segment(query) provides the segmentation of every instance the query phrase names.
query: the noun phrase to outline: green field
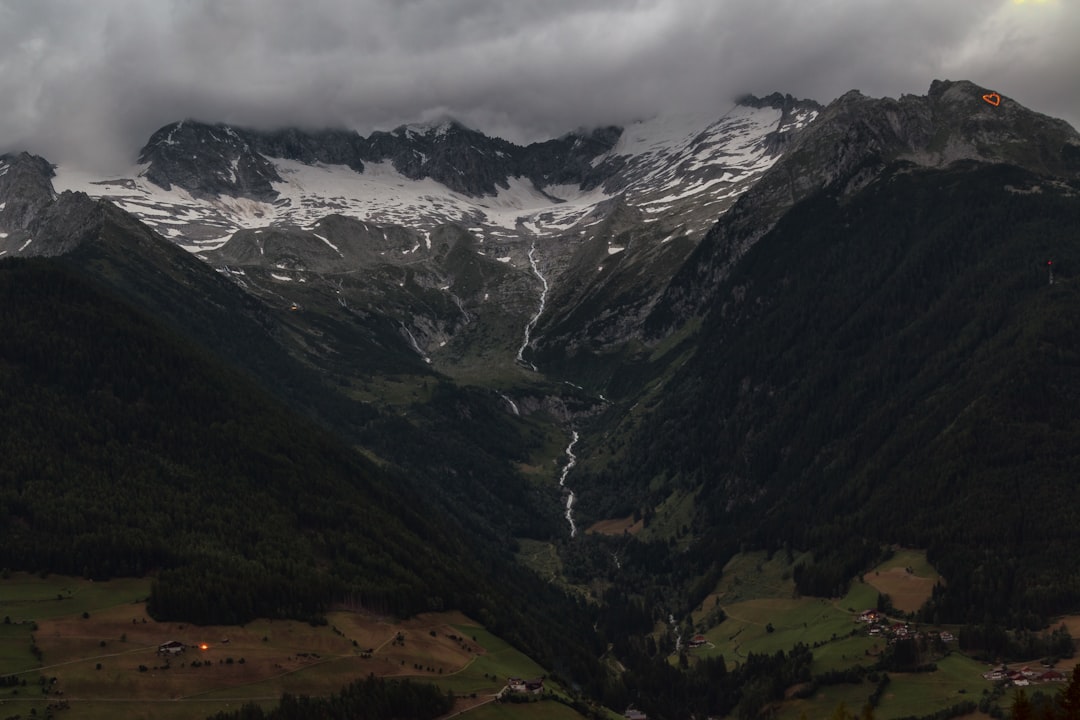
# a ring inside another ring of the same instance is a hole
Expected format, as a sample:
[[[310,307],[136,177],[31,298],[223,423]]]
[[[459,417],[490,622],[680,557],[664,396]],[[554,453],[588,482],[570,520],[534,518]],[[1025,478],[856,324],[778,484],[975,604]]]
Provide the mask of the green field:
[[[891,681],[879,706],[874,713],[878,720],[925,715],[967,700],[978,702],[983,691],[990,686],[981,676],[984,666],[964,656],[955,653],[938,662],[938,670],[931,673],[890,673]],[[814,697],[804,700],[795,700],[784,703],[779,715],[780,720],[793,720],[804,714],[809,718],[828,717],[842,701],[849,711],[859,711],[876,687],[873,682],[866,681],[856,685],[838,685],[823,687]]]
[[[797,596],[791,568],[803,558],[795,555],[789,562],[783,553],[775,553],[770,560],[764,551],[738,554],[727,564],[714,592],[708,596],[692,617],[699,627],[708,627],[718,607],[723,609],[727,619],[703,633],[710,644],[692,651],[695,656],[706,657],[721,655],[730,663],[741,662],[751,653],[774,653],[781,650],[787,651],[799,642],[814,647],[816,672],[872,662],[864,654],[874,645],[867,637],[851,638],[852,631],[862,631],[862,625],[855,622],[855,615],[863,609],[875,606],[878,591],[856,579],[845,597],[835,600]]]
[[[94,720],[110,718],[199,718],[252,701],[272,705],[283,692],[325,696],[368,674],[431,681],[459,695],[485,697],[501,690],[509,676],[532,678],[548,674],[539,665],[459,612],[425,614],[403,621],[341,611],[328,613],[329,625],[316,627],[296,621],[256,620],[244,626],[201,627],[183,623],[159,623],[148,619],[143,601],[150,588],[147,580],[99,582],[60,576],[41,577],[19,573],[0,583],[0,602],[11,623],[0,623],[0,674],[20,676],[28,685],[0,690],[0,717],[46,713],[48,704],[66,698],[71,706],[62,716],[75,720]],[[183,654],[167,660],[157,655],[157,646],[168,640],[179,640],[189,647]],[[578,715],[559,703],[545,702],[553,717],[574,718]],[[514,717],[540,717],[532,706],[511,706],[522,711]],[[58,679],[42,692],[39,677]],[[40,661],[31,651],[34,643],[44,655]],[[549,690],[562,695],[562,689],[549,683]]]
[[[750,653],[774,653],[781,650],[788,650],[799,642],[810,645],[847,638],[855,630],[861,628],[853,622],[852,614],[840,609],[829,600],[815,598],[783,599],[762,598],[724,606],[727,617],[724,622],[705,633],[705,637],[713,645],[695,649],[694,654],[705,657],[721,655],[730,663],[744,661]]]
[[[36,661],[30,650],[32,630],[30,624],[0,624],[0,675],[8,675],[32,666]],[[0,689],[0,697],[4,696],[4,691]]]
[[[100,610],[122,604],[144,601],[149,594],[151,582],[147,579],[117,579],[106,581],[97,581],[53,575],[44,577],[23,573],[13,573],[10,578],[0,581],[0,617],[10,617],[13,622],[24,620],[40,620]]]
[[[927,708],[944,708],[966,700],[978,701],[984,689],[988,689],[991,684],[980,676],[987,669],[984,665],[962,655],[955,653],[937,662],[937,672],[905,675],[896,674],[892,676],[893,681],[886,692],[879,709],[878,717],[884,720],[916,714],[927,714]]]
[[[546,674],[543,668],[502,640],[480,627],[460,625],[456,627],[466,638],[475,638],[477,643],[485,649],[485,653],[476,657],[467,667],[451,675],[433,679],[443,690],[451,690],[458,695],[493,695],[505,686],[508,677],[517,677],[528,679],[539,677]]]
[[[789,650],[798,642],[812,647],[814,675],[859,666],[872,667],[886,646],[885,640],[865,635],[865,626],[855,620],[859,612],[877,605],[879,591],[869,581],[893,582],[897,587],[913,586],[912,579],[934,582],[940,577],[921,551],[900,550],[888,561],[851,582],[848,593],[840,599],[797,597],[791,571],[798,558],[789,563],[781,552],[769,559],[764,552],[745,553],[734,557],[724,569],[724,576],[693,617],[699,627],[708,626],[718,605],[724,610],[727,619],[703,633],[710,645],[690,651],[693,657],[723,656],[729,665],[744,661],[750,653],[772,653]],[[890,674],[892,681],[874,716],[880,720],[929,713],[966,700],[977,701],[988,684],[980,677],[985,667],[957,652],[940,661],[936,673]],[[781,707],[779,718],[794,720],[804,713],[808,718],[829,717],[842,702],[850,712],[859,712],[875,688],[875,684],[865,680],[862,684],[825,686],[811,699],[786,701]]]

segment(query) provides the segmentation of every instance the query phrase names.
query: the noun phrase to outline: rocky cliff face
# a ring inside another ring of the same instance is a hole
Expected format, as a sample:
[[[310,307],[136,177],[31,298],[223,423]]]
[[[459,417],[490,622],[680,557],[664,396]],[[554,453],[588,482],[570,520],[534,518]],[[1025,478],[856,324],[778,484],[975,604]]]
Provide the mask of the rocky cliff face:
[[[138,230],[140,237],[147,238],[155,234],[111,203],[91,198],[84,193],[67,191],[58,195],[52,186],[53,166],[41,157],[23,153],[16,156],[0,156],[0,257],[55,256],[67,254],[84,243],[99,238],[107,225],[124,225]]]
[[[847,197],[870,183],[890,164],[903,161],[915,167],[942,168],[958,162],[1007,163],[1044,175],[1061,178],[1080,178],[1080,135],[1067,123],[1030,110],[1003,95],[996,107],[981,98],[993,91],[967,82],[934,81],[927,95],[874,99],[852,90],[829,105],[809,128],[792,142],[784,154],[711,230],[674,280],[652,322],[652,331],[661,333],[711,305],[713,289],[735,262],[795,204],[828,187]]]
[[[257,152],[247,140],[228,125],[213,126],[188,120],[172,124],[155,132],[139,154],[139,162],[149,164],[144,174],[149,180],[165,190],[170,190],[175,186],[186,190],[196,197],[227,195],[271,201],[276,195],[271,183],[282,181],[273,165]]]
[[[53,174],[52,166],[43,158],[25,153],[15,155],[0,155],[0,232],[11,234],[29,229],[38,213],[55,199],[55,193],[51,181]]]
[[[613,148],[620,134],[619,128],[605,128],[522,147],[478,132],[453,121],[421,126],[402,126],[390,132],[374,132],[368,138],[348,130],[307,131],[293,128],[271,131],[241,129],[186,120],[163,127],[154,134],[140,153],[140,162],[149,164],[144,176],[161,188],[181,187],[197,197],[224,195],[271,201],[278,196],[271,183],[283,181],[268,158],[293,160],[308,164],[344,165],[361,174],[367,163],[389,163],[398,172],[411,180],[433,179],[453,191],[472,197],[496,194],[513,177],[528,177],[538,189],[551,184],[596,185],[606,177],[598,174],[589,161]]]

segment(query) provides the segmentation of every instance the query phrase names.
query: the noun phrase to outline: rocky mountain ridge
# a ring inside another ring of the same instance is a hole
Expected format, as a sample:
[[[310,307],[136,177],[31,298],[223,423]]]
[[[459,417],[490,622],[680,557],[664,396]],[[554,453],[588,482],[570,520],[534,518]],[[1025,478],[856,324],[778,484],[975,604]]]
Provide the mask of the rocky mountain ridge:
[[[629,341],[663,337],[712,305],[714,289],[730,267],[795,203],[840,181],[853,193],[895,161],[933,168],[960,161],[1007,162],[1064,177],[1076,172],[1079,141],[1069,125],[1031,112],[1006,97],[994,108],[980,99],[987,90],[966,82],[935,81],[927,96],[873,99],[852,91],[825,107],[787,95],[747,96],[722,117],[666,116],[620,128],[601,128],[523,147],[478,133],[452,121],[361,136],[350,131],[256,131],[184,121],[156,131],[140,154],[141,164],[131,176],[98,181],[59,167],[55,184],[113,202],[165,236],[249,286],[259,276],[263,295],[287,306],[303,304],[304,283],[339,282],[331,276],[368,269],[367,303],[381,294],[408,291],[412,281],[424,292],[445,291],[458,320],[410,310],[415,294],[393,302],[403,334],[423,357],[433,357],[452,342],[461,319],[475,317],[483,301],[513,308],[534,327],[529,342],[555,363],[568,352],[609,352]],[[9,230],[8,253],[36,252]],[[474,280],[463,295],[459,276],[467,265]],[[452,273],[443,261],[452,255],[460,259]],[[531,317],[528,308],[539,300],[541,312]]]
[[[962,162],[1014,165],[1051,178],[1074,179],[1080,176],[1080,134],[1066,122],[1037,113],[1001,94],[997,107],[982,99],[993,91],[965,81],[934,80],[926,96],[905,95],[899,99],[866,97],[853,89],[827,106],[816,123],[795,139],[784,154],[711,230],[671,286],[653,327],[677,327],[685,317],[702,312],[714,299],[712,291],[733,265],[796,203],[840,183],[839,193],[847,197],[870,183],[891,163],[904,162],[920,168],[941,168]]]

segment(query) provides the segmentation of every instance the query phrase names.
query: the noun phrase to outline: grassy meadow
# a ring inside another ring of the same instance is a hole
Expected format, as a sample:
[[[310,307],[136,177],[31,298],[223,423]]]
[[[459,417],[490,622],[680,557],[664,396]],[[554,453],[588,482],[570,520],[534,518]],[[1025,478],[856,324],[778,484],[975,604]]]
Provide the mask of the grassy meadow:
[[[325,696],[368,674],[431,681],[466,698],[474,693],[480,699],[499,692],[508,676],[535,677],[547,674],[543,668],[459,612],[425,614],[403,621],[346,611],[329,612],[326,627],[281,620],[258,620],[243,626],[202,626],[173,622],[155,622],[145,613],[148,580],[98,582],[62,576],[41,577],[17,573],[0,582],[0,612],[12,622],[0,625],[0,674],[18,676],[27,685],[0,689],[0,715],[44,713],[49,705],[66,701],[70,707],[63,716],[72,720],[96,720],[100,718],[199,718],[252,701],[273,705],[283,692]],[[174,639],[188,646],[183,653],[166,659],[157,653],[158,646]],[[532,706],[508,706],[498,718],[521,709],[521,717],[538,716]],[[555,702],[544,702],[560,717],[577,717],[574,712]],[[463,710],[476,701],[461,703]]]
[[[870,637],[857,617],[861,611],[876,606],[879,592],[888,592],[898,610],[917,609],[930,596],[931,588],[941,578],[920,550],[898,550],[890,560],[853,579],[845,597],[832,599],[801,597],[796,592],[791,573],[800,556],[789,560],[780,552],[769,558],[763,551],[737,555],[728,563],[716,588],[692,615],[696,627],[704,633],[706,644],[690,651],[691,657],[724,657],[729,666],[746,661],[748,655],[790,650],[797,642],[811,646],[814,657],[813,674],[875,664],[887,646],[885,638]],[[891,682],[874,715],[880,720],[926,714],[970,699],[977,702],[989,684],[981,676],[985,666],[955,651],[937,663],[937,671],[926,673],[889,673]],[[850,712],[860,710],[876,687],[867,679],[863,683],[822,686],[810,699],[787,699],[778,710],[781,720],[830,716],[842,702]],[[726,619],[716,624],[718,609],[723,611]]]

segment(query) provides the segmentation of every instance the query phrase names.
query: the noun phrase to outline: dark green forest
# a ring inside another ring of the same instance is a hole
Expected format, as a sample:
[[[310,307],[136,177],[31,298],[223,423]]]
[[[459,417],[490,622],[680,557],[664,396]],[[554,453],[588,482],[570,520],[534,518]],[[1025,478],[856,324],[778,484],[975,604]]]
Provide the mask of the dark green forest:
[[[284,694],[277,708],[268,711],[253,703],[244,705],[241,709],[230,712],[219,712],[207,720],[311,720],[347,718],[354,720],[429,720],[450,711],[453,706],[453,697],[442,693],[434,685],[418,683],[406,680],[388,682],[370,675],[367,679],[356,681],[327,698],[314,698],[303,695]]]
[[[1074,470],[1080,457],[1080,428],[1075,410],[1080,394],[1080,205],[1074,188],[1007,166],[957,165],[939,172],[899,164],[852,198],[835,186],[796,206],[732,268],[702,326],[697,353],[678,373],[639,430],[621,440],[623,459],[580,480],[582,503],[603,518],[657,505],[673,489],[698,490],[691,545],[676,567],[659,552],[631,544],[626,553],[693,591],[690,606],[712,587],[689,579],[710,575],[741,547],[813,551],[814,560],[795,569],[798,588],[806,594],[837,595],[891,543],[927,548],[931,560],[947,579],[925,611],[926,620],[1042,627],[1049,616],[1080,607],[1080,573],[1062,559],[1080,553],[1080,497]],[[1053,286],[1047,280],[1050,259],[1056,272]]]
[[[229,624],[261,617],[290,617],[317,621],[330,603],[345,602],[400,616],[447,608],[462,609],[548,666],[586,680],[601,674],[587,631],[591,612],[514,562],[511,548],[469,531],[428,497],[426,482],[372,464],[313,421],[295,413],[209,353],[59,262],[51,260],[11,260],[0,263],[0,398],[4,429],[0,441],[0,567],[94,577],[155,575],[148,608],[155,618]],[[572,641],[554,638],[543,628],[554,621],[571,629]],[[432,452],[431,461],[447,462],[439,452]]]
[[[0,327],[5,339],[0,355],[4,417],[1,511],[5,519],[0,564],[7,567],[78,574],[99,578],[161,571],[149,606],[155,615],[205,622],[241,622],[256,616],[316,615],[332,597],[347,594],[375,607],[406,614],[430,607],[434,598],[455,588],[462,544],[420,512],[408,486],[397,484],[310,423],[291,415],[243,378],[74,275],[45,261],[0,264]]]

